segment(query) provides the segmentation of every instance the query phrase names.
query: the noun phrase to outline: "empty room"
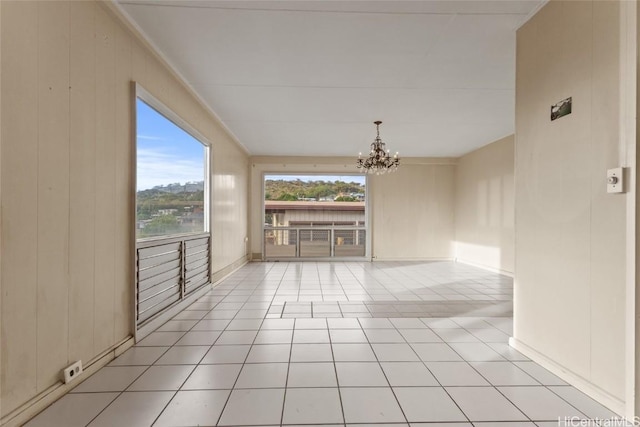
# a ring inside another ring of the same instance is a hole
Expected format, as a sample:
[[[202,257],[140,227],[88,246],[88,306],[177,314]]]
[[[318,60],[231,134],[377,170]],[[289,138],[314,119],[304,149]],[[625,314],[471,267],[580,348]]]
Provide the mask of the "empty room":
[[[635,426],[640,420],[640,315],[637,185],[638,1],[631,0],[380,1],[376,0],[113,0],[33,1],[1,0],[0,5],[0,426],[333,426],[512,427]]]

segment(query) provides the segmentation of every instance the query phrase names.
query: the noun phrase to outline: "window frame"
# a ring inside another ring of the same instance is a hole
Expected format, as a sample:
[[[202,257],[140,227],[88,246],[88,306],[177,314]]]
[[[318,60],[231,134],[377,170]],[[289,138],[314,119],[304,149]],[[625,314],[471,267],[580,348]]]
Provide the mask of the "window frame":
[[[211,162],[212,144],[206,137],[182,118],[170,108],[135,81],[134,86],[133,108],[134,114],[133,130],[134,144],[134,174],[133,178],[134,184],[134,239],[136,243],[175,238],[181,236],[187,236],[201,234],[211,234],[210,226],[211,222],[210,214],[211,210],[211,194],[210,190],[211,186]],[[138,238],[136,229],[138,220],[137,213],[138,204],[137,193],[138,169],[137,164],[138,142],[138,118],[137,103],[138,99],[145,103],[166,119],[203,145],[204,151],[204,201],[203,205],[204,217],[204,224],[203,231],[188,233],[180,233]]]

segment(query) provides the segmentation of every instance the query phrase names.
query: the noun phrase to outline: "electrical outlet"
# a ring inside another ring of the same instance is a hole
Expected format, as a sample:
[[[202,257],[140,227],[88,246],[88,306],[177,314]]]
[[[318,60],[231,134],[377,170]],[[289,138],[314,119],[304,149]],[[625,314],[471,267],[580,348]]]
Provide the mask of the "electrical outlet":
[[[607,193],[620,193],[624,192],[624,171],[622,167],[611,169],[607,170]]]
[[[83,372],[82,366],[82,362],[81,361],[77,361],[63,370],[63,372],[64,380],[65,384],[70,382],[72,381]]]

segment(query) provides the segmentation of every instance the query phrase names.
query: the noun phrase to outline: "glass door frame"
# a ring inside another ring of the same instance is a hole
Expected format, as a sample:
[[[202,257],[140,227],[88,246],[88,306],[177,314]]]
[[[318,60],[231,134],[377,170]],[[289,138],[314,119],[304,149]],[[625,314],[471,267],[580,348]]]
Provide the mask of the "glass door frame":
[[[335,172],[308,172],[302,171],[298,172],[292,171],[267,171],[261,172],[261,227],[260,225],[261,234],[260,238],[262,257],[262,261],[372,261],[371,208],[371,194],[369,190],[370,178],[367,174]],[[296,177],[297,176],[334,176],[338,177],[349,176],[365,177],[365,221],[364,228],[366,239],[364,256],[342,257],[335,258],[332,249],[330,257],[301,257],[296,253],[296,257],[271,258],[267,258],[265,247],[266,242],[265,235],[266,228],[264,219],[265,215],[266,202],[265,198],[266,190],[265,185],[267,176],[273,176],[271,175]]]

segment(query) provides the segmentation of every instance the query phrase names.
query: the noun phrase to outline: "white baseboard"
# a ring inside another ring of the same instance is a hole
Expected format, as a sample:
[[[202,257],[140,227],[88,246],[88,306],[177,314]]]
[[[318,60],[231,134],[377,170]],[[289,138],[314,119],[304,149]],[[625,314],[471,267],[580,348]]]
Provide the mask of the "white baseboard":
[[[600,403],[620,416],[625,413],[625,402],[599,387],[583,377],[575,373],[524,343],[511,336],[509,339],[509,345],[560,378]]]
[[[213,287],[217,286],[221,282],[241,268],[245,265],[251,262],[248,257],[249,256],[244,256],[228,266],[212,274],[212,283]]]
[[[75,381],[65,384],[61,381],[53,385],[47,389],[33,397],[5,416],[0,420],[0,424],[4,427],[16,427],[21,426],[87,379],[93,374],[106,365],[129,348],[134,345],[134,340],[133,336],[129,336],[118,343],[112,346],[88,362],[84,365],[82,374]]]
[[[514,274],[513,272],[477,263],[464,259],[459,258],[455,258],[455,262],[471,266],[478,268],[495,273],[497,273],[509,277],[514,278]]]
[[[193,303],[199,298],[207,293],[212,289],[212,285],[208,284],[190,294],[169,308],[162,312],[135,331],[135,337],[136,343],[138,342],[157,329],[177,314]]]
[[[435,257],[431,258],[427,257],[428,258],[420,257],[413,258],[403,257],[398,258],[382,257],[374,257],[371,262],[428,262],[449,261],[453,261],[453,258],[447,257]]]
[[[171,307],[157,315],[155,318],[136,330],[135,337],[138,342],[161,326],[173,317],[211,290],[220,282],[246,264],[248,261],[245,256],[217,272],[212,274],[212,283],[204,286]]]

